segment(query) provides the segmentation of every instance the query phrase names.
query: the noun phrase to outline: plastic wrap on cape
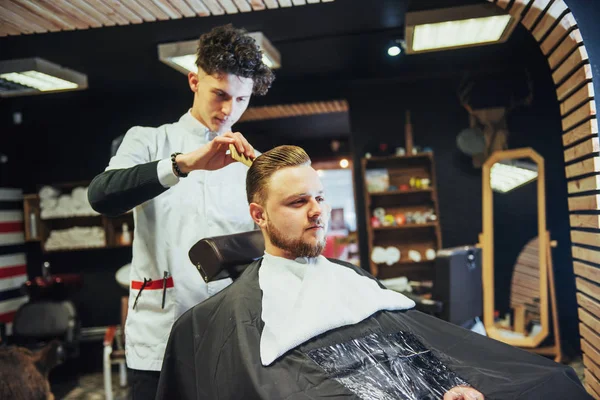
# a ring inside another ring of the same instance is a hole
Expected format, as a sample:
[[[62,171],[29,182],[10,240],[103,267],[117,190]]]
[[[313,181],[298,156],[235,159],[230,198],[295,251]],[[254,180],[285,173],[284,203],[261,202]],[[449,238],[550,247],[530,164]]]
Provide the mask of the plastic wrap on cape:
[[[407,332],[399,332],[390,335],[373,334],[331,346],[315,349],[308,352],[308,356],[320,366],[327,374],[362,399],[385,400],[411,400],[440,399],[452,388],[458,386],[469,386],[467,382],[445,366],[434,354],[421,343],[415,335]]]

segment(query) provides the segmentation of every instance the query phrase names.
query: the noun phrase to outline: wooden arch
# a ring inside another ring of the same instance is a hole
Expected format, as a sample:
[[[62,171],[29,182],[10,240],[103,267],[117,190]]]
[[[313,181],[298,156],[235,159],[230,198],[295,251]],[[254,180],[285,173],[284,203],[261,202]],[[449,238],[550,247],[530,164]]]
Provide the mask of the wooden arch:
[[[600,150],[592,74],[587,52],[580,32],[574,17],[564,0],[488,0],[505,10],[529,30],[537,41],[542,52],[547,58],[555,85],[562,119],[563,141],[570,219],[573,263],[577,290],[579,324],[585,371],[585,387],[596,399],[600,399],[600,212],[600,158],[597,154]],[[588,232],[576,228],[591,228]]]

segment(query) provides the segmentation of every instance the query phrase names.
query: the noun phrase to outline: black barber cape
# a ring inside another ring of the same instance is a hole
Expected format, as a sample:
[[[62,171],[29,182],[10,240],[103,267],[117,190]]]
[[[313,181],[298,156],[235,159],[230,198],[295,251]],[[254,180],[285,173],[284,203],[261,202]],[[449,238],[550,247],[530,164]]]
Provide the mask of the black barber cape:
[[[483,393],[486,399],[590,399],[571,368],[464,329],[415,310],[401,311],[381,311],[357,324],[343,327],[324,333],[289,351],[266,368],[261,362],[259,346],[263,323],[261,318],[262,296],[258,276],[261,259],[250,265],[240,277],[229,287],[183,314],[174,325],[168,342],[159,383],[157,399],[205,399],[209,400],[264,399],[278,400],[289,399],[441,399],[444,392],[454,386],[468,384]],[[370,277],[366,272],[352,265],[331,260],[354,270],[361,275]]]

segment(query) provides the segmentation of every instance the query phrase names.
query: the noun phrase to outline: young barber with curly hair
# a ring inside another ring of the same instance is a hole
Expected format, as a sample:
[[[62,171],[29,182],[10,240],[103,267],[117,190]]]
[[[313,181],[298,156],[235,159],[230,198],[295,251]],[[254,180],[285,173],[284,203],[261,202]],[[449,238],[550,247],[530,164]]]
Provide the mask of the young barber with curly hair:
[[[254,40],[243,31],[228,25],[215,28],[200,37],[197,58],[198,71],[188,73],[189,87],[194,94],[192,108],[176,122],[154,128],[137,126],[130,129],[105,171],[96,177],[89,186],[88,197],[94,209],[106,215],[117,215],[133,209],[135,224],[128,317],[125,328],[127,365],[133,370],[132,399],[154,399],[166,344],[172,324],[182,313],[224,288],[229,282],[206,284],[187,257],[188,250],[201,238],[252,230],[255,224],[248,214],[245,193],[246,166],[233,160],[226,152],[233,143],[240,154],[254,159],[255,151],[241,133],[232,131],[232,126],[245,111],[253,94],[265,95],[274,80],[274,74],[262,61],[262,55]]]

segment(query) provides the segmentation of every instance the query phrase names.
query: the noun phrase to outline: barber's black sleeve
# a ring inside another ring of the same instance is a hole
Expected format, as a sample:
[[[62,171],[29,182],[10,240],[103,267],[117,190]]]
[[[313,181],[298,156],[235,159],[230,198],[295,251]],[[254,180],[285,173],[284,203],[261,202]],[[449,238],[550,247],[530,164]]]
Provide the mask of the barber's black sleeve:
[[[88,199],[93,209],[102,214],[110,216],[114,216],[122,214],[132,209],[138,205],[157,196],[167,190],[160,182],[158,178],[157,167],[159,160],[139,165],[130,168],[110,170],[104,172],[96,176],[90,184],[88,188]]]

